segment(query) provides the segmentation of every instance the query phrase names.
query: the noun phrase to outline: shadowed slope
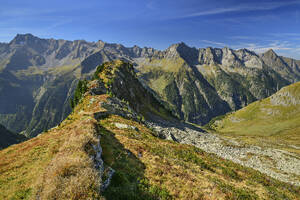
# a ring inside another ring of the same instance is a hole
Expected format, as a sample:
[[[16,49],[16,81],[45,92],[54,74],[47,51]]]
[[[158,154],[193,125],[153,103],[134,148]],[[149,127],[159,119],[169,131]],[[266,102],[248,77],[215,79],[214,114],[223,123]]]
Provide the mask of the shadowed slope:
[[[5,148],[13,144],[16,144],[21,142],[25,140],[27,138],[22,135],[16,134],[15,134],[6,129],[5,127],[0,124],[0,149]]]

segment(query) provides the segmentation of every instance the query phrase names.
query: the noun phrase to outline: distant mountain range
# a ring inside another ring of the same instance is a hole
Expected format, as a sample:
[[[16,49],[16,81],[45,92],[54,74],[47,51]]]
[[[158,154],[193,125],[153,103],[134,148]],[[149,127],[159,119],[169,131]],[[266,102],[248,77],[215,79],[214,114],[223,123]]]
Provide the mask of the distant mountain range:
[[[118,44],[110,44],[102,41],[94,42],[88,42],[81,40],[72,41],[48,39],[41,39],[30,34],[18,34],[10,43],[0,43],[0,122],[10,130],[22,133],[31,137],[60,123],[71,111],[69,100],[79,79],[90,78],[96,67],[104,62],[119,59],[125,60],[133,63],[138,74],[139,79],[148,90],[152,92],[156,97],[160,101],[180,119],[203,125],[209,122],[213,117],[224,114],[230,111],[239,109],[254,101],[270,96],[283,87],[300,80],[300,61],[279,56],[272,50],[260,55],[246,49],[239,50],[212,48],[198,49],[189,47],[183,43],[175,44],[163,51],[156,50],[152,48],[141,48],[137,46],[128,48]]]

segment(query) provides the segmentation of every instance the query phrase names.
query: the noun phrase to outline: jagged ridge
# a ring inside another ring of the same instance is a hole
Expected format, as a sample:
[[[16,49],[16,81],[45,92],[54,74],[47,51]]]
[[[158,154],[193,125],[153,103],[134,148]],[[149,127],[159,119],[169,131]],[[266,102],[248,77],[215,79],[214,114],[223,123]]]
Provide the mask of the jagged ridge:
[[[22,132],[29,136],[34,136],[45,129],[52,127],[61,122],[70,112],[69,99],[73,94],[78,78],[89,78],[97,66],[104,62],[119,59],[133,62],[135,69],[140,71],[139,77],[156,95],[177,117],[195,123],[205,124],[214,116],[220,115],[232,110],[237,110],[254,101],[269,96],[284,86],[299,80],[299,61],[294,60],[267,53],[260,56],[246,49],[238,50],[211,48],[201,49],[191,48],[183,43],[173,45],[164,51],[159,51],[152,48],[141,48],[136,46],[128,48],[118,44],[109,44],[102,41],[94,42],[88,42],[81,40],[72,41],[48,39],[41,39],[30,34],[16,36],[10,43],[0,44],[0,81],[4,83],[0,87],[0,94],[8,98],[1,98],[0,117],[0,122],[10,129],[16,132]],[[281,60],[276,65],[272,65],[271,59]]]

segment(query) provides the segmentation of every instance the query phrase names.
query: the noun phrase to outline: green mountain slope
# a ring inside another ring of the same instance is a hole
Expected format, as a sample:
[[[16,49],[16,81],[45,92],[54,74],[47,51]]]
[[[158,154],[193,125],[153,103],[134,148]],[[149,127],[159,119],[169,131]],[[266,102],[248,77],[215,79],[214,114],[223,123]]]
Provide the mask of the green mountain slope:
[[[283,88],[268,98],[255,102],[236,112],[227,115],[223,118],[214,120],[210,123],[210,127],[223,134],[233,137],[237,137],[253,144],[270,145],[300,153],[299,151],[300,143],[300,82],[299,82]]]
[[[87,91],[82,93],[83,97],[70,115],[58,126],[38,136],[20,144],[12,146],[0,151],[0,199],[158,199],[298,199],[299,188],[273,179],[256,171],[206,153],[192,146],[165,140],[155,137],[156,133],[145,125],[145,121],[140,116],[151,119],[155,116],[166,119],[166,114],[161,105],[155,103],[151,93],[142,88],[141,83],[137,82],[131,65],[120,61],[106,63],[96,71],[96,80],[89,82]],[[130,91],[141,92],[137,96],[123,91],[122,84]],[[125,74],[128,82],[124,83],[123,79]],[[126,98],[129,100],[137,102],[126,102]]]

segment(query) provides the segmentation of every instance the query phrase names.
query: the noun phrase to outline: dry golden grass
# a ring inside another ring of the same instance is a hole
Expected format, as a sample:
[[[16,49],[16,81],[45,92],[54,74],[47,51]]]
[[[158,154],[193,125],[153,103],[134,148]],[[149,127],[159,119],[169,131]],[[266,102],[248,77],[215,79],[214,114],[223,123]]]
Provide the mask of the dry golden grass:
[[[0,199],[34,199],[38,196],[42,199],[97,199],[102,198],[99,196],[100,178],[98,172],[95,170],[93,161],[90,158],[93,153],[91,145],[99,142],[96,130],[96,121],[92,116],[90,111],[80,112],[84,103],[75,108],[77,109],[61,125],[37,137],[17,145],[14,145],[4,150],[0,151]],[[101,96],[100,99],[105,100],[106,96]],[[89,102],[89,96],[84,100]]]
[[[78,120],[75,125],[73,123],[68,139],[62,145],[46,169],[39,181],[39,183],[37,195],[42,199],[95,199],[99,198],[100,179],[99,174],[94,167],[93,160],[90,159],[90,155],[87,153],[87,149],[92,149],[90,145],[99,143],[96,137],[94,122],[90,119],[85,120]]]

